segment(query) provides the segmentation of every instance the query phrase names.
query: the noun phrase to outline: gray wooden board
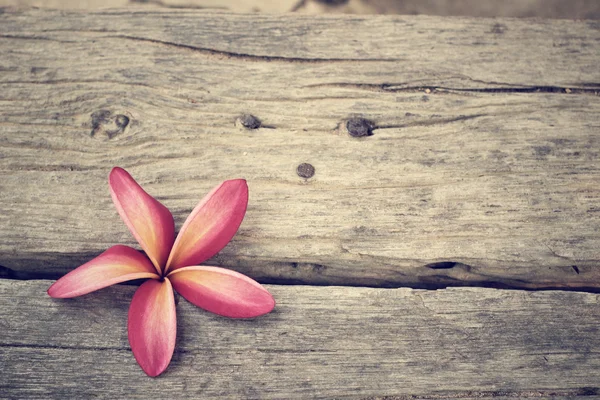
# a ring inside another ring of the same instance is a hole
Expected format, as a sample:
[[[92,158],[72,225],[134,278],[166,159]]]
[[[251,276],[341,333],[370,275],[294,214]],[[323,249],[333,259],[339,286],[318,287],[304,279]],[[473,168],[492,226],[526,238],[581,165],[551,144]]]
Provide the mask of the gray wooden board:
[[[0,6],[15,8],[40,7],[59,9],[79,9],[90,10],[88,9],[127,7],[127,8],[146,7],[162,7],[184,9],[184,8],[197,9],[212,8],[237,12],[266,12],[277,13],[291,11],[298,7],[299,0],[0,0]],[[575,16],[584,14],[585,7],[577,7],[584,10],[578,10],[573,13]]]
[[[599,141],[600,31],[596,22],[421,17],[248,15],[195,11],[101,11],[84,13],[35,10],[0,14],[0,264],[18,274],[37,273],[56,278],[117,243],[136,245],[111,204],[106,179],[114,164],[127,168],[147,190],[171,209],[179,226],[200,198],[223,179],[244,177],[251,187],[248,214],[235,239],[210,263],[232,267],[263,281],[323,284],[437,287],[448,285],[493,285],[534,288],[600,288],[600,186]],[[345,130],[347,119],[365,117],[375,124],[372,137],[352,138]],[[264,125],[256,130],[245,129],[235,120],[243,113],[255,114]],[[305,162],[315,166],[315,175],[307,180],[296,175],[296,166]]]
[[[126,7],[153,7],[202,9],[212,8],[237,12],[265,12],[274,13],[292,11],[306,13],[346,13],[369,14],[398,14],[457,15],[480,17],[531,17],[581,19],[600,19],[600,6],[595,0],[571,0],[567,3],[563,0],[505,0],[500,2],[495,0],[437,0],[433,2],[418,0],[291,0],[0,0],[0,7],[5,6],[24,8],[29,7],[42,7],[60,9],[88,9]]]
[[[129,349],[126,328],[127,309],[135,287],[119,285],[80,298],[68,300],[51,299],[44,293],[51,281],[0,280],[0,327],[1,397],[16,398],[147,398],[151,393],[153,398],[322,398],[386,396],[492,397],[496,396],[519,397],[599,395],[600,341],[600,295],[580,292],[550,291],[534,292],[477,288],[455,288],[433,291],[422,290],[295,286],[267,286],[278,301],[273,313],[254,320],[233,320],[214,316],[180,299],[178,303],[178,332],[177,349],[172,362],[165,374],[156,379],[146,377],[136,363]]]

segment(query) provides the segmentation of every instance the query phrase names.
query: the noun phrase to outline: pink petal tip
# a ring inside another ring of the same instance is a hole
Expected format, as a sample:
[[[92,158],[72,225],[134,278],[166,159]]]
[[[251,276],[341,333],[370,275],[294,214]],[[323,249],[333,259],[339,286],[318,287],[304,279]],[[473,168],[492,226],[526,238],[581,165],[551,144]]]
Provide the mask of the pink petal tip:
[[[237,231],[244,217],[248,201],[248,187],[245,179],[237,179],[223,182],[202,199],[187,218],[176,239],[167,263],[167,271],[189,266],[197,265],[212,257],[228,244]]]
[[[120,215],[136,239],[147,254],[159,274],[166,263],[174,240],[174,221],[171,213],[166,207],[143,190],[139,184],[134,180],[128,172],[121,168],[115,166],[109,176],[109,183],[112,199]]]
[[[168,367],[174,351],[176,338],[176,314],[173,290],[168,278],[162,281],[150,280],[141,285],[135,293],[130,306],[128,321],[128,336],[131,347],[136,360],[145,373],[149,376],[154,377],[159,375]]]
[[[150,278],[158,278],[156,271],[150,261],[143,254],[128,246],[118,245],[110,248],[100,255],[83,265],[70,272],[55,282],[48,290],[48,294],[55,298],[70,298],[80,296],[111,285],[135,279]]]
[[[275,307],[275,301],[271,294],[261,285],[247,276],[234,271],[218,267],[200,266],[193,266],[179,269],[170,273],[169,277],[176,291],[189,301],[199,307],[216,314],[232,318],[251,318],[269,313]]]

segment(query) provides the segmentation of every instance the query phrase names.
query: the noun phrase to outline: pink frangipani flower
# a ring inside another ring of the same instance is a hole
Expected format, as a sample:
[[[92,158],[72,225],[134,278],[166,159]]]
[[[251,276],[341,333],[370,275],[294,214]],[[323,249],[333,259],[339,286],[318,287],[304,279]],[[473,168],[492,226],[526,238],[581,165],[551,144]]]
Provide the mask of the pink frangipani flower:
[[[109,175],[109,185],[113,201],[120,215],[145,252],[147,256],[130,247],[122,245],[113,246],[97,257],[62,277],[49,288],[48,293],[53,298],[70,298],[83,295],[114,284],[140,278],[151,278],[139,287],[133,296],[128,315],[128,337],[135,358],[146,374],[153,377],[162,373],[168,366],[174,351],[176,336],[176,315],[173,289],[186,299],[197,306],[213,313],[232,318],[250,318],[269,313],[275,306],[274,298],[263,286],[245,275],[223,268],[199,265],[219,252],[231,239],[238,229],[246,212],[248,193],[246,181],[242,179],[225,181],[209,193],[194,209],[183,225],[175,240],[174,219],[169,210],[142,189],[125,169],[115,167]]]

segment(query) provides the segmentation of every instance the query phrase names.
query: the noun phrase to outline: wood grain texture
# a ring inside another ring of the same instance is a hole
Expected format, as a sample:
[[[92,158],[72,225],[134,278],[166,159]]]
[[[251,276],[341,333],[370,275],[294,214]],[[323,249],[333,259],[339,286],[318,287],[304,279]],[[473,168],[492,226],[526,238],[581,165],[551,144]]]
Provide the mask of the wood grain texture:
[[[532,17],[574,19],[600,19],[600,4],[594,0],[571,0],[567,2],[563,0],[505,0],[501,2],[494,0],[437,0],[433,1],[411,0],[242,0],[0,0],[0,7],[7,6],[23,8],[30,7],[40,7],[60,9],[90,9],[124,7],[130,8],[139,7],[183,8],[196,9],[210,8],[227,10],[234,12],[258,12],[277,13],[291,11],[308,13],[391,14],[419,14],[449,16],[456,15],[478,17]]]
[[[531,17],[577,19],[600,19],[600,4],[593,0],[571,0],[567,2],[560,0],[506,0],[502,1],[488,0],[434,0],[430,1],[412,0],[305,0],[296,8],[301,12],[307,12],[320,13],[325,12],[371,14],[417,14],[451,16],[494,17]],[[44,3],[58,0],[43,0]]]
[[[34,272],[53,277],[65,273],[116,243],[136,245],[111,204],[105,179],[114,164],[127,168],[140,183],[174,212],[178,226],[203,195],[224,179],[246,177],[251,190],[248,214],[235,239],[211,263],[231,267],[266,282],[431,287],[450,285],[491,285],[534,288],[600,288],[600,141],[598,137],[600,31],[594,22],[451,19],[431,17],[316,17],[247,15],[194,11],[147,12],[104,11],[85,13],[35,10],[0,14],[0,226],[0,265],[21,273]],[[353,138],[346,133],[347,120],[359,117],[372,121],[372,136]],[[259,129],[245,129],[237,118],[250,113],[263,122]],[[313,165],[316,173],[309,180],[297,176],[296,167],[303,162]]]
[[[166,373],[157,379],[147,378],[136,364],[128,346],[126,327],[127,309],[135,287],[118,285],[78,299],[57,300],[47,297],[45,291],[51,282],[0,280],[0,323],[3,327],[0,348],[2,398],[145,398],[151,392],[154,398],[326,398],[384,396],[436,396],[440,398],[505,396],[515,398],[588,395],[599,395],[600,309],[597,294],[557,291],[533,292],[472,288],[458,288],[436,291],[330,287],[268,286],[278,302],[274,312],[254,320],[234,320],[218,317],[201,310],[181,299],[178,304],[178,341],[175,356]]]
[[[85,10],[115,8],[163,8],[186,9],[215,9],[226,10],[234,12],[259,12],[280,13],[290,11],[297,7],[299,0],[254,0],[250,1],[246,0],[0,0],[0,7],[9,7],[22,9],[32,7],[38,7],[56,9],[76,9]]]

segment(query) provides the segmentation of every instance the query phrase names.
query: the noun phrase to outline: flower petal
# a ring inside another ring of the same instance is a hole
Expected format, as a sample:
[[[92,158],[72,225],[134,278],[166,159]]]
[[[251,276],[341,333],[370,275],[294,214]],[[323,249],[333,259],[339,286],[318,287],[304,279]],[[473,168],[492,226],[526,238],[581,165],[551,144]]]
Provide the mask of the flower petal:
[[[232,318],[249,318],[259,316],[269,312],[275,307],[275,302],[271,294],[259,283],[244,275],[234,271],[218,267],[202,266],[193,266],[178,269],[170,273],[169,277],[176,291],[189,301],[199,307],[216,314]]]
[[[199,264],[215,255],[230,241],[237,231],[245,215],[248,199],[248,189],[245,179],[227,180],[214,189],[199,202],[185,222],[178,235],[170,255],[166,271]]]
[[[115,166],[109,176],[109,182],[112,199],[120,215],[136,239],[147,254],[159,273],[166,262],[174,240],[174,222],[173,217],[169,210],[158,201],[144,191],[128,172],[121,168]]]
[[[68,298],[80,296],[111,285],[129,280],[145,278],[159,278],[151,262],[140,252],[128,246],[118,245],[110,248],[97,257],[67,274],[54,283],[48,290],[50,296],[56,298]]]
[[[170,362],[174,350],[176,338],[176,315],[173,288],[168,278],[162,281],[152,280],[144,282],[135,293],[130,306],[128,320],[128,336],[131,347],[136,360],[146,374],[152,377],[159,375],[166,369]]]

